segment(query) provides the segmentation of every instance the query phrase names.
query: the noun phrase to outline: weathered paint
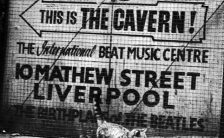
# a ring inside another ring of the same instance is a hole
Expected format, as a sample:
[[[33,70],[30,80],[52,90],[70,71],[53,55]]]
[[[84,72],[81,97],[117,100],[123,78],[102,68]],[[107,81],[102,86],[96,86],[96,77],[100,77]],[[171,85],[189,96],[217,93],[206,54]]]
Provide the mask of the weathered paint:
[[[83,134],[94,136],[96,125],[92,110],[93,97],[97,94],[101,94],[103,111],[108,111],[108,120],[113,122],[120,123],[129,128],[137,127],[148,128],[148,136],[173,136],[178,135],[189,136],[218,136],[220,120],[223,76],[223,6],[218,6],[223,2],[219,0],[213,1],[205,0],[201,1],[193,0],[185,1],[181,0],[151,1],[136,0],[111,2],[107,0],[102,4],[93,0],[72,1],[66,0],[32,0],[28,1],[10,0],[9,21],[6,65],[5,69],[3,103],[6,120],[14,128],[19,131],[43,135],[53,135],[76,136]]]

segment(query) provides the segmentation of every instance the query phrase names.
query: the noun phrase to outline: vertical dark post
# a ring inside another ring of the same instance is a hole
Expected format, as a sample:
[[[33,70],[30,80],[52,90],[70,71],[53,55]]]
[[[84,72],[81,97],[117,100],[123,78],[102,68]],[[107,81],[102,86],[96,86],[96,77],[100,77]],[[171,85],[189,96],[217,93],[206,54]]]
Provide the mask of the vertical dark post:
[[[219,134],[219,138],[224,138],[224,64],[223,66],[223,77],[222,92],[222,100],[221,109],[220,124]]]
[[[111,6],[112,10],[111,15],[111,19],[110,34],[110,51],[109,66],[109,71],[111,68],[111,60],[112,56],[111,58],[113,43],[112,45],[113,39],[113,23],[114,13],[113,15],[114,11],[114,2],[115,4],[116,0],[111,0],[112,6],[111,4],[112,8]],[[107,108],[107,114],[109,115],[110,110],[110,106],[108,103]],[[111,84],[110,85],[109,83],[108,88],[110,88]]]

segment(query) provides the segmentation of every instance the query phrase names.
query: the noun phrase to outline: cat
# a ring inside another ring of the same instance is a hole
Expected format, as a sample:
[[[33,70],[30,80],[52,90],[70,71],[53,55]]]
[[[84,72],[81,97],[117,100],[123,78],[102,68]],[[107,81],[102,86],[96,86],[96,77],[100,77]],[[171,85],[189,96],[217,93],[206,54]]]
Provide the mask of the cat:
[[[101,110],[100,105],[96,97],[94,104],[94,111],[97,121],[97,123],[98,127],[96,132],[97,138],[99,138],[99,136],[103,136],[107,138],[147,138],[146,134],[147,128],[145,129],[135,129],[131,130],[131,131],[124,127],[118,124],[107,122],[107,121],[103,119],[103,116]]]

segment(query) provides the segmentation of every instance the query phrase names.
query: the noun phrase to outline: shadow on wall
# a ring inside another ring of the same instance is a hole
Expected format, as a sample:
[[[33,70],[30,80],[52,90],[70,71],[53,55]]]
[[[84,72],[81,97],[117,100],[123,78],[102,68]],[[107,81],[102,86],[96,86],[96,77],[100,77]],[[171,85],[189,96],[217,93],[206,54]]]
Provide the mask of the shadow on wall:
[[[6,37],[4,33],[5,33],[6,29],[3,29],[7,27],[4,27],[6,24],[5,20],[6,16],[6,4],[5,0],[0,0],[0,43],[1,47],[0,45],[0,50],[3,52],[2,50],[3,50],[2,48],[5,43],[5,41],[4,41]],[[4,54],[2,53],[0,55],[0,63],[3,63]],[[1,81],[2,84],[2,80],[1,78],[0,82]],[[2,75],[1,77],[2,78]]]
[[[5,4],[4,0],[0,0],[0,31],[1,37],[3,33],[3,21],[5,13]],[[0,36],[1,40],[1,45],[2,43],[2,37],[1,38]]]
[[[0,57],[0,64],[3,65],[4,63],[5,56],[5,52],[4,49],[5,51],[6,34],[5,36],[6,32],[6,29],[4,29],[7,24],[6,21],[6,8],[7,10],[6,1],[8,0],[0,0],[0,52],[1,50]],[[0,102],[2,99],[2,94],[3,78],[3,71],[4,67],[2,65],[0,68]],[[1,124],[1,113],[0,115],[0,133],[2,132],[3,126],[1,126],[2,122]],[[0,112],[1,110],[1,101],[0,103]]]

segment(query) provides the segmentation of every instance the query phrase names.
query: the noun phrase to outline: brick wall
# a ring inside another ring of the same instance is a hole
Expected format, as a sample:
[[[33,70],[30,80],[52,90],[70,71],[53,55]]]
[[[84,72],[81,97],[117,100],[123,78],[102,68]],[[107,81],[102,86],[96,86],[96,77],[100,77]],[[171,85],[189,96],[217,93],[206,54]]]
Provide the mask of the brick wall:
[[[108,0],[102,5],[93,0],[82,0],[78,1],[64,0],[31,0],[27,1],[9,0],[9,11],[8,34],[2,97],[2,113],[5,127],[17,132],[46,136],[68,136],[78,137],[83,134],[94,137],[97,126],[93,111],[93,101],[97,94],[101,95],[101,106],[108,120],[122,125],[130,129],[148,127],[147,136],[205,136],[214,137],[221,133],[220,126],[220,120],[222,104],[223,82],[223,63],[224,51],[223,47],[224,29],[223,22],[224,18],[223,14],[224,8],[222,0],[213,1],[209,0],[167,0],[162,2],[154,0],[150,1],[141,0],[119,1],[112,2]]]

